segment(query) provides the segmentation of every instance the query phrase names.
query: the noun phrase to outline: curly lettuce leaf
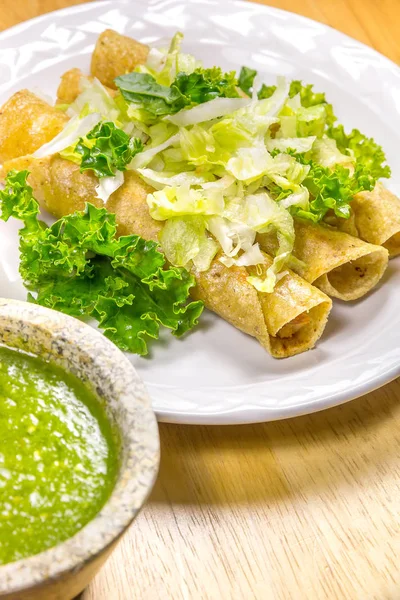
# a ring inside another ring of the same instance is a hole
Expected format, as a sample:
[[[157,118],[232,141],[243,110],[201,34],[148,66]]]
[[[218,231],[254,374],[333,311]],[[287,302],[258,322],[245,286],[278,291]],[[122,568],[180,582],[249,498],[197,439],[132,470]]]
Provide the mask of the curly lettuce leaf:
[[[103,122],[98,124],[89,132],[85,138],[81,138],[75,148],[75,153],[81,156],[80,171],[91,170],[100,178],[105,177],[111,177],[115,175],[115,171],[121,171],[126,170],[126,168],[135,155],[143,150],[143,144],[141,140],[137,138],[132,138],[123,131],[117,128],[113,122]]]
[[[325,93],[313,92],[313,84],[308,84],[304,85],[300,80],[292,80],[290,87],[289,95],[292,99],[295,95],[300,94],[301,105],[308,108],[309,107],[321,104],[327,104]]]
[[[258,99],[267,99],[271,97],[274,93],[276,90],[276,85],[273,85],[267,86],[264,82],[258,92]]]
[[[351,201],[354,195],[362,191],[370,191],[375,186],[375,180],[363,164],[357,162],[353,171],[337,163],[333,169],[320,165],[300,154],[294,154],[299,162],[309,166],[308,174],[301,184],[308,189],[311,198],[308,211],[294,206],[291,212],[301,217],[317,222],[321,221],[330,210],[338,217],[349,218],[351,213]]]
[[[348,134],[345,133],[343,125],[330,126],[327,131],[327,135],[331,138],[335,140],[339,151],[357,159],[357,161],[362,163],[372,176],[376,179],[383,177],[388,178],[392,174],[389,166],[384,164],[386,161],[386,157],[382,147],[375,142],[373,138],[368,138],[358,130],[354,129]]]
[[[182,72],[178,73],[173,84],[190,103],[199,104],[206,102],[218,97],[235,98],[239,97],[236,87],[237,83],[234,71],[224,74],[219,66],[207,69],[197,69],[189,75]]]
[[[257,75],[257,71],[248,67],[243,66],[240,71],[238,81],[238,86],[246,95],[251,96],[252,92],[253,85],[255,78]]]
[[[26,181],[28,175],[27,171],[12,171],[7,175],[5,188],[0,190],[0,217],[3,221],[7,222],[10,217],[12,217],[23,220],[31,220],[36,221],[36,217],[39,211],[39,206],[37,202],[33,197],[32,192],[32,188],[28,186]]]
[[[26,287],[36,295],[29,294],[29,300],[74,316],[95,318],[106,336],[123,350],[147,355],[149,340],[158,337],[160,325],[169,328],[175,336],[180,336],[196,325],[203,308],[202,302],[188,302],[189,289],[194,286],[194,278],[184,269],[166,266],[163,254],[158,251],[156,243],[134,235],[117,238],[115,215],[88,203],[84,212],[78,212],[62,218],[49,227],[38,219],[38,204],[32,194],[32,188],[26,183],[28,171],[19,172],[12,171],[7,176],[5,189],[0,191],[1,217],[5,221],[12,217],[22,220],[25,226],[20,230],[20,271]]]

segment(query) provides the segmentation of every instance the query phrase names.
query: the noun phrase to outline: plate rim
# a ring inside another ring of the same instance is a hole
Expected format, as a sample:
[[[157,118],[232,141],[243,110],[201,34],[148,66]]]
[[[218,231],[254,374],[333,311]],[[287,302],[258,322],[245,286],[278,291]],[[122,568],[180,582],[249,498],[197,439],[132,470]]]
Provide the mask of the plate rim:
[[[310,23],[316,23],[336,34],[338,34],[378,55],[381,59],[383,58],[400,71],[400,66],[384,54],[380,52],[373,47],[337,29],[330,25],[303,15],[285,9],[263,4],[255,0],[209,0],[209,4],[214,4],[219,6],[223,4],[230,7],[238,5],[244,6],[251,5],[256,6],[262,11],[274,13],[282,13]],[[18,29],[24,30],[26,26],[35,24],[46,20],[53,15],[70,14],[84,12],[93,8],[102,7],[109,5],[114,7],[118,5],[131,5],[133,0],[90,0],[79,4],[65,7],[47,12],[32,18],[23,21],[0,31],[0,43],[4,35],[5,38],[10,31],[13,34],[18,33]],[[199,0],[179,0],[183,3],[188,4],[197,4]],[[140,0],[140,3],[146,8],[151,4],[151,0]],[[139,4],[138,0],[133,1]]]
[[[384,370],[380,373],[350,387],[330,394],[325,394],[301,404],[275,407],[267,406],[252,406],[248,405],[214,411],[199,412],[197,408],[190,410],[168,409],[154,407],[159,421],[171,423],[220,425],[254,423],[273,421],[309,414],[337,406],[373,391],[389,383],[400,376],[400,363]],[[95,0],[95,1],[66,7],[45,13],[17,24],[0,32],[0,46],[9,39],[19,35],[38,24],[48,21],[55,17],[70,16],[87,12],[96,12],[101,9],[112,8],[120,8],[123,13],[124,8],[137,4],[139,10],[146,12],[154,3],[148,0],[133,3],[128,0]],[[300,14],[283,9],[244,0],[209,0],[208,4],[213,7],[229,7],[230,11],[243,7],[253,6],[266,14],[280,14],[296,21],[320,26],[323,30],[327,30],[343,43],[350,42],[358,48],[367,49],[370,54],[379,57],[380,63],[384,62],[400,74],[400,66],[383,54],[374,48],[329,25]],[[182,3],[185,7],[199,5],[205,3],[200,0],[176,0],[174,4]],[[147,386],[151,393],[153,386],[151,382],[147,382]],[[173,389],[184,391],[173,385]],[[221,395],[225,388],[221,387]],[[206,387],[203,393],[207,393]]]

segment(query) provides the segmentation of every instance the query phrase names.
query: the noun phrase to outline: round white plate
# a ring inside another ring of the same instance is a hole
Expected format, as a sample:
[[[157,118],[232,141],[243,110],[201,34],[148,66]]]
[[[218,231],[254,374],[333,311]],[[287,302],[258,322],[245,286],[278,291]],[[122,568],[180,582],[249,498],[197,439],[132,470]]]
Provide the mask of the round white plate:
[[[349,128],[356,127],[374,137],[385,149],[393,175],[388,187],[400,194],[400,68],[370,48],[324,25],[284,11],[240,1],[202,0],[150,0],[147,5],[141,0],[113,0],[90,3],[55,12],[21,24],[0,34],[0,104],[14,92],[24,87],[54,96],[60,74],[75,66],[88,70],[91,53],[98,34],[108,27],[150,44],[163,45],[179,29],[185,33],[184,49],[204,60],[207,66],[220,65],[227,70],[239,68],[243,64],[257,68],[267,82],[273,82],[277,73],[315,84],[315,88],[326,92],[340,119]],[[281,361],[272,359],[256,342],[211,313],[205,312],[200,327],[184,339],[176,340],[168,333],[154,344],[149,358],[132,357],[133,362],[146,382],[159,420],[181,423],[227,424],[273,420],[320,410],[352,399],[386,383],[400,374],[400,312],[399,307],[400,259],[391,262],[382,285],[366,298],[356,303],[346,304],[336,302],[324,334],[315,350]],[[18,274],[17,225],[0,222],[0,296],[25,299],[26,295]]]

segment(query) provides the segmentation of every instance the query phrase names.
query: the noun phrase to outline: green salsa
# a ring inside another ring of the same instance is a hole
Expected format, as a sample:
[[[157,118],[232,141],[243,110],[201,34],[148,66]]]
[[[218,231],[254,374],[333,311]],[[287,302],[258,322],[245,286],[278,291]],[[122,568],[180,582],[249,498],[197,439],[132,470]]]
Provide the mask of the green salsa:
[[[99,401],[78,379],[41,359],[0,346],[0,565],[38,553],[72,536],[95,516],[107,500],[113,488],[118,470],[118,438]]]

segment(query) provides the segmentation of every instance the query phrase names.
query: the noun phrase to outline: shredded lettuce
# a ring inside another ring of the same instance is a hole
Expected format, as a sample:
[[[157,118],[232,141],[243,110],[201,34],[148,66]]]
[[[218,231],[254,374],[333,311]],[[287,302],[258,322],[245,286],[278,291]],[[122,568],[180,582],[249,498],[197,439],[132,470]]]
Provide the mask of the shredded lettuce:
[[[122,171],[117,170],[113,176],[107,176],[100,178],[99,184],[96,187],[96,194],[98,198],[102,199],[105,204],[110,196],[118,189],[123,185],[124,181],[124,175]]]
[[[249,282],[256,287],[259,291],[272,292],[279,272],[287,263],[291,256],[295,237],[293,220],[289,212],[277,202],[266,192],[259,192],[255,194],[244,195],[239,202],[235,197],[228,205],[224,212],[224,219],[212,217],[208,222],[208,227],[219,242],[226,256],[235,257],[241,249],[246,252],[253,246],[256,233],[275,232],[277,236],[278,249],[272,265],[267,269],[266,278],[249,277]]]
[[[197,105],[192,108],[180,111],[174,115],[167,118],[172,123],[180,127],[184,127],[204,122],[213,120],[217,118],[229,115],[239,109],[249,104],[251,101],[243,98],[228,98],[218,97],[201,104]]]
[[[227,219],[229,218],[218,216],[213,216],[207,220],[207,228],[217,240],[226,256],[231,257],[237,256],[240,250],[248,251],[251,248],[255,240],[256,232],[244,223],[237,221]]]
[[[161,50],[157,48],[150,48],[144,67],[145,70],[139,72],[148,72],[155,76],[161,72],[165,66],[167,57],[166,53]],[[142,65],[139,66],[142,68]],[[160,83],[160,81],[157,82]]]
[[[183,218],[172,218],[167,221],[160,235],[160,241],[162,249],[166,257],[171,264],[184,267],[190,265],[191,260],[199,271],[205,271],[209,269],[210,265],[218,250],[218,244],[206,234],[206,224],[204,218],[191,216]]]
[[[278,250],[265,276],[253,276],[248,279],[259,291],[270,292],[286,266],[291,264],[294,241],[293,216],[319,222],[332,213],[345,218],[350,215],[352,197],[359,191],[372,189],[377,178],[389,174],[381,147],[355,130],[347,136],[341,126],[333,126],[336,119],[332,106],[323,94],[314,90],[313,85],[278,77],[275,85],[260,84],[256,69],[243,66],[237,80],[233,73],[224,74],[217,68],[207,70],[189,61],[187,70],[177,68],[182,38],[177,36],[168,50],[151,56],[145,68],[153,68],[150,94],[156,97],[140,104],[138,97],[128,97],[127,92],[139,94],[140,89],[120,89],[127,100],[136,103],[134,110],[148,110],[147,102],[158,104],[160,100],[167,104],[157,118],[153,137],[149,126],[147,130],[151,140],[147,150],[133,160],[131,167],[138,168],[143,179],[157,190],[148,196],[149,208],[153,218],[165,221],[165,246],[173,264],[186,264],[198,257],[201,243],[212,242],[220,248],[220,260],[226,265],[262,265],[263,257],[255,242],[255,233],[267,231],[276,234]],[[165,132],[166,127],[176,126],[176,130]]]
[[[213,124],[210,130],[218,144],[227,150],[231,153],[241,147],[250,146],[255,142],[264,141],[264,137],[268,135],[271,127],[278,123],[278,118],[270,114],[273,106],[269,100],[254,103],[251,102],[220,121]]]
[[[338,148],[335,140],[325,136],[322,138],[316,139],[312,147],[311,157],[315,163],[317,163],[324,167],[333,168],[336,164],[341,164],[350,168],[355,162],[355,157],[347,154],[342,154]],[[296,151],[299,152],[299,151],[296,147]]]
[[[247,279],[258,291],[269,293],[273,291],[276,283],[278,274],[286,265],[291,256],[294,244],[294,230],[293,219],[287,210],[282,206],[273,200],[266,192],[256,194],[246,197],[246,209],[248,216],[248,222],[254,229],[260,233],[264,233],[275,230],[278,242],[278,249],[272,264],[267,270],[266,277],[262,278],[253,276]]]
[[[234,156],[229,159],[226,165],[227,172],[234,176],[237,180],[249,183],[256,180],[261,176],[266,173],[271,160],[271,156],[267,150],[263,142],[248,148],[239,148]]]
[[[183,39],[183,33],[177,32],[172,39],[169,47],[166,51],[165,49],[150,51],[145,67],[140,66],[136,69],[140,72],[147,72],[154,76],[157,82],[162,85],[169,86],[173,83],[178,73],[184,73],[189,75],[197,68],[201,68],[201,62],[195,59],[192,55],[181,52],[181,46]]]
[[[185,185],[194,185],[198,186],[214,179],[212,175],[206,173],[204,174],[197,174],[194,172],[180,172],[176,174],[173,172],[170,173],[165,171],[160,172],[147,168],[137,169],[138,172],[145,181],[156,189],[161,190],[166,186],[169,187],[175,187]]]
[[[279,115],[284,118],[284,123],[287,129],[283,133],[283,137],[294,137],[317,136],[321,137],[325,133],[327,126],[332,126],[336,118],[333,112],[332,105],[328,103],[323,93],[314,92],[312,84],[304,85],[300,80],[295,80],[290,83],[290,86],[287,91],[287,97]],[[243,66],[239,78],[239,87],[248,95],[257,91],[253,86],[257,80],[257,71]],[[259,100],[273,98],[279,89],[279,77],[277,85],[268,86],[264,83],[258,91],[257,96]],[[288,116],[292,119],[287,120]]]
[[[158,122],[155,124],[148,127],[147,130],[149,138],[150,138],[147,143],[147,147],[155,147],[163,143],[169,139],[178,132],[178,128],[167,121],[163,120]]]
[[[165,188],[147,195],[147,201],[151,216],[156,220],[164,220],[179,216],[196,215],[208,215],[219,214],[223,211],[224,205],[223,195],[218,188],[204,189],[194,189],[187,184],[181,186]]]
[[[157,82],[163,85],[170,86],[174,79],[179,69],[179,65],[178,63],[181,52],[181,46],[183,39],[183,35],[181,32],[177,32],[173,37],[171,41],[170,46],[168,50],[165,54],[165,61],[163,67],[159,72],[157,78]]]
[[[175,134],[162,143],[155,146],[151,146],[147,147],[140,153],[136,154],[128,166],[129,169],[137,169],[146,167],[159,153],[165,150],[175,143],[179,141],[179,134]]]
[[[324,107],[326,124],[330,126],[333,124],[336,119],[334,114],[332,105],[326,101],[325,93],[314,92],[313,88],[313,84],[308,84],[304,85],[300,80],[293,80],[290,85],[288,106],[294,110],[296,110],[301,107],[306,108],[310,108],[316,106]],[[276,85],[267,86],[264,83],[258,93],[259,99],[268,98],[276,91]],[[294,104],[289,101],[295,99]]]
[[[245,251],[237,258],[233,258],[228,256],[224,256],[219,259],[225,266],[230,267],[234,265],[239,266],[256,266],[265,263],[265,257],[261,251],[258,243],[254,243],[249,249]]]
[[[249,104],[233,112],[210,126],[197,124],[190,128],[181,128],[179,132],[182,157],[192,165],[201,166],[219,165],[225,167],[232,175],[241,174],[238,179],[247,180],[256,177],[262,172],[267,156],[264,140],[270,126],[277,122],[277,118],[269,115],[274,105],[268,100],[256,103],[255,107]],[[230,102],[243,102],[243,99],[234,99]],[[257,165],[252,165],[252,160],[257,160]]]
[[[229,158],[229,153],[224,151],[224,149],[219,147],[211,131],[199,125],[194,125],[191,129],[181,128],[179,132],[179,143],[183,159],[195,166],[200,166],[210,164],[224,164]]]
[[[271,138],[265,140],[265,144],[268,151],[279,150],[280,152],[284,152],[290,149],[294,150],[299,153],[307,152],[313,148],[314,143],[316,139],[316,136],[309,136],[307,137],[293,137]]]
[[[193,263],[196,268],[199,272],[203,272],[209,270],[211,264],[219,249],[218,244],[210,237],[206,236],[201,238],[200,243],[200,248],[198,253],[193,259]]]
[[[304,180],[310,170],[310,166],[295,159],[297,158],[287,153],[273,153],[270,156],[269,163],[266,172],[268,178],[282,189],[285,190],[296,190],[298,187]],[[269,183],[268,180],[264,182],[267,188],[269,187]]]
[[[121,110],[116,101],[109,93],[97,78],[89,79],[82,76],[80,84],[82,88],[82,92],[77,97],[68,107],[66,113],[71,117],[77,116],[81,118],[91,113],[96,113],[100,114],[102,119],[117,122],[122,119]]]
[[[90,317],[96,319],[102,332],[123,350],[145,355],[148,351],[148,343],[153,339],[158,338],[160,326],[168,327],[174,335],[180,336],[196,325],[203,308],[202,302],[188,302],[189,289],[194,285],[194,278],[184,269],[166,266],[164,256],[157,250],[157,243],[144,240],[138,236],[132,235],[117,238],[115,216],[104,209],[98,209],[89,203],[84,212],[78,212],[60,219],[50,227],[38,219],[39,206],[26,182],[28,171],[12,171],[7,176],[5,189],[0,192],[1,218],[6,221],[11,217],[23,220],[24,226],[20,231],[20,271],[26,287],[30,290],[28,300],[79,317]]]
[[[98,124],[101,119],[101,115],[98,113],[91,113],[81,118],[77,115],[71,119],[67,123],[63,130],[50,141],[46,143],[33,153],[33,158],[43,158],[60,152],[68,148],[78,141],[81,138],[85,136]]]

